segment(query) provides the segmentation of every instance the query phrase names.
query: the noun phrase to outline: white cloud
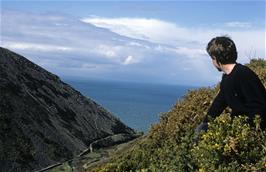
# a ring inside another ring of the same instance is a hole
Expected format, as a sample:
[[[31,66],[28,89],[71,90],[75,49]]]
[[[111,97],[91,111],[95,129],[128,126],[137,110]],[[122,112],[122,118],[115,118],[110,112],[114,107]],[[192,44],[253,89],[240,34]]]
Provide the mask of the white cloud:
[[[19,42],[2,42],[2,46],[4,47],[13,49],[18,50],[24,50],[41,51],[47,52],[60,51],[72,51],[72,48],[68,47],[53,45],[49,44],[37,44],[33,43]]]
[[[146,49],[150,49],[152,48],[148,45],[142,44],[137,42],[131,41],[133,42],[129,42],[128,45],[138,47],[142,47]]]
[[[120,47],[116,47],[111,45],[111,46],[106,45],[102,44],[99,45],[95,47],[97,48],[94,50],[93,51],[99,54],[101,54],[109,58],[113,58],[117,56],[117,52],[119,51]]]
[[[86,18],[82,19],[82,21],[88,23],[93,24],[99,27],[109,28],[112,31],[125,36],[141,39],[162,44],[166,44],[177,47],[177,52],[186,54],[189,56],[198,56],[204,54],[206,43],[212,38],[216,36],[227,35],[231,36],[236,43],[239,50],[239,55],[246,60],[248,60],[246,52],[255,51],[257,56],[265,59],[265,28],[261,29],[251,29],[252,24],[249,22],[239,22],[235,21],[226,23],[216,27],[198,28],[183,27],[178,25],[174,23],[164,21],[156,19],[140,18],[105,18],[93,16],[94,17]],[[157,50],[162,51],[167,51],[161,47],[157,47]],[[223,28],[223,26],[227,26],[229,28]],[[241,28],[250,28],[244,30]],[[232,28],[236,28],[233,31]],[[236,30],[238,28],[241,30]]]
[[[225,23],[226,28],[227,27],[238,28],[251,28],[252,26],[253,25],[249,22],[244,22],[232,21],[234,22],[229,22]]]
[[[204,49],[194,48],[195,49],[191,48],[183,47],[178,47],[175,51],[179,54],[188,56],[189,57],[195,58],[207,55],[206,51]]]
[[[132,64],[137,62],[133,57],[133,55],[132,57],[131,55],[127,57],[123,63],[125,65]]]
[[[172,23],[163,21],[157,19],[137,18],[108,18],[94,17],[90,18],[85,18],[80,21],[93,24],[99,27],[107,28],[114,32],[118,33],[122,35],[134,38],[147,40],[149,41],[163,43],[171,41],[175,42],[175,39],[179,39],[178,41],[184,40],[188,40],[189,33],[186,29],[186,28],[179,27],[176,25]],[[173,35],[178,32],[178,33],[182,33],[182,35]]]
[[[85,63],[81,65],[81,68],[86,69],[93,69],[97,68],[98,65],[96,64]]]

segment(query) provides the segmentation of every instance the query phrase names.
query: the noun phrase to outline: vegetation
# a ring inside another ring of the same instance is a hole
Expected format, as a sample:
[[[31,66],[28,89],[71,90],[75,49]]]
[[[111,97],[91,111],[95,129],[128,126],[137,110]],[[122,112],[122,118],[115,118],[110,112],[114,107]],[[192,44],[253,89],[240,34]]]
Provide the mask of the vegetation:
[[[256,117],[254,121],[255,125],[251,126],[247,121],[247,117],[243,116],[239,116],[233,119],[232,120],[229,114],[224,114],[217,118],[210,124],[208,132],[204,133],[201,137],[201,139],[198,144],[193,146],[191,153],[193,158],[196,169],[199,169],[199,171],[261,171],[266,170],[266,135],[265,131],[261,131],[259,127],[260,118]]]
[[[194,139],[194,128],[205,118],[207,110],[211,104],[213,99],[218,92],[219,88],[218,85],[214,88],[203,88],[196,90],[189,91],[183,98],[174,105],[170,111],[161,115],[160,122],[152,126],[146,138],[136,144],[129,150],[121,155],[118,155],[106,164],[95,168],[94,171],[101,172],[139,171],[144,172],[169,171],[236,171],[262,171],[266,170],[266,132],[260,129],[260,118],[258,115],[253,121],[253,123],[247,123],[248,119],[244,114],[233,118],[229,114],[227,109],[218,117],[209,121],[209,131],[201,133],[197,142]],[[257,73],[266,87],[266,61],[261,59],[252,59],[248,65],[251,69]]]

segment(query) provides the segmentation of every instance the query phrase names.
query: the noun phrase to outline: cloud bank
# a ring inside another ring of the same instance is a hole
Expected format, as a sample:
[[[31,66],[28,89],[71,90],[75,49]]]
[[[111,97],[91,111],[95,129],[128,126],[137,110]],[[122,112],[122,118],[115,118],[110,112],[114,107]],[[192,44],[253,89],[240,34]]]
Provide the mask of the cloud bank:
[[[122,35],[145,40],[158,43],[167,44],[179,47],[185,46],[187,48],[196,48],[204,50],[206,44],[212,37],[224,35],[229,35],[236,43],[239,50],[240,56],[243,60],[241,61],[246,61],[248,57],[246,56],[254,56],[254,54],[259,57],[265,58],[265,28],[259,28],[253,27],[251,22],[247,22],[231,21],[213,26],[206,27],[192,28],[180,26],[174,23],[169,22],[156,19],[140,18],[107,18],[92,16],[93,17],[84,18],[80,21],[93,24],[99,27],[107,28],[114,32]]]
[[[191,28],[181,27],[173,23],[156,19],[136,18],[110,18],[92,17],[84,19],[80,19],[72,16],[53,14],[37,14],[14,11],[2,10],[2,29],[1,46],[8,48],[24,55],[34,62],[62,77],[66,77],[104,79],[145,82],[166,83],[184,85],[212,85],[219,81],[221,74],[216,71],[213,67],[210,60],[205,51],[206,44],[212,37],[223,34],[229,34],[236,42],[239,48],[239,51],[244,57],[240,60],[244,62],[248,62],[248,58],[243,55],[246,53],[255,53],[260,57],[264,57],[265,43],[264,44],[265,30],[249,30],[231,31],[214,28]],[[236,27],[239,23],[231,23],[231,27]]]

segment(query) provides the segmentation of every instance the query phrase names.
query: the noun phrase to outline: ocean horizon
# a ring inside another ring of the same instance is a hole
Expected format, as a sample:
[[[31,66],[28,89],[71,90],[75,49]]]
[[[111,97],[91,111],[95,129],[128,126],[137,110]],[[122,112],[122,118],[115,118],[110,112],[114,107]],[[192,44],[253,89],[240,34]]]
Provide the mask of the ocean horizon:
[[[145,83],[139,83],[122,81],[90,80],[85,80],[65,79],[64,81],[79,91],[85,96],[90,98],[110,112],[128,126],[140,132],[147,133],[152,124],[154,124],[158,122],[160,118],[160,114],[163,113],[168,112],[175,103],[184,96],[187,91],[196,88],[192,86],[172,85],[163,84]]]

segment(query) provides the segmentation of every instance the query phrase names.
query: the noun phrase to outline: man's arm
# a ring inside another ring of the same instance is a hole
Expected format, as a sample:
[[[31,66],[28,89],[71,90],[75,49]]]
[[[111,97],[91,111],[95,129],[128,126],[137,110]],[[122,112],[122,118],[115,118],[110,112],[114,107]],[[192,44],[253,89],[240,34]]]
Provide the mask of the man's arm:
[[[223,111],[227,106],[227,104],[224,97],[224,93],[223,90],[220,90],[218,94],[215,98],[210,108],[209,109],[207,114],[214,118],[215,117],[221,114]]]
[[[195,129],[195,137],[196,141],[198,136],[200,132],[200,131],[204,130],[205,132],[208,128],[208,123],[207,125],[208,119],[208,115],[209,115],[214,118],[215,117],[221,114],[223,110],[227,107],[227,104],[225,100],[223,91],[221,89],[218,94],[215,98],[211,106],[208,111],[207,115],[203,121],[203,122],[198,125]]]
[[[218,94],[215,98],[212,104],[207,113],[207,115],[204,120],[203,123],[207,123],[208,121],[208,116],[212,116],[210,117],[214,118],[222,113],[223,111],[227,106],[227,104],[224,97],[224,93],[223,90],[220,89],[219,93]]]

